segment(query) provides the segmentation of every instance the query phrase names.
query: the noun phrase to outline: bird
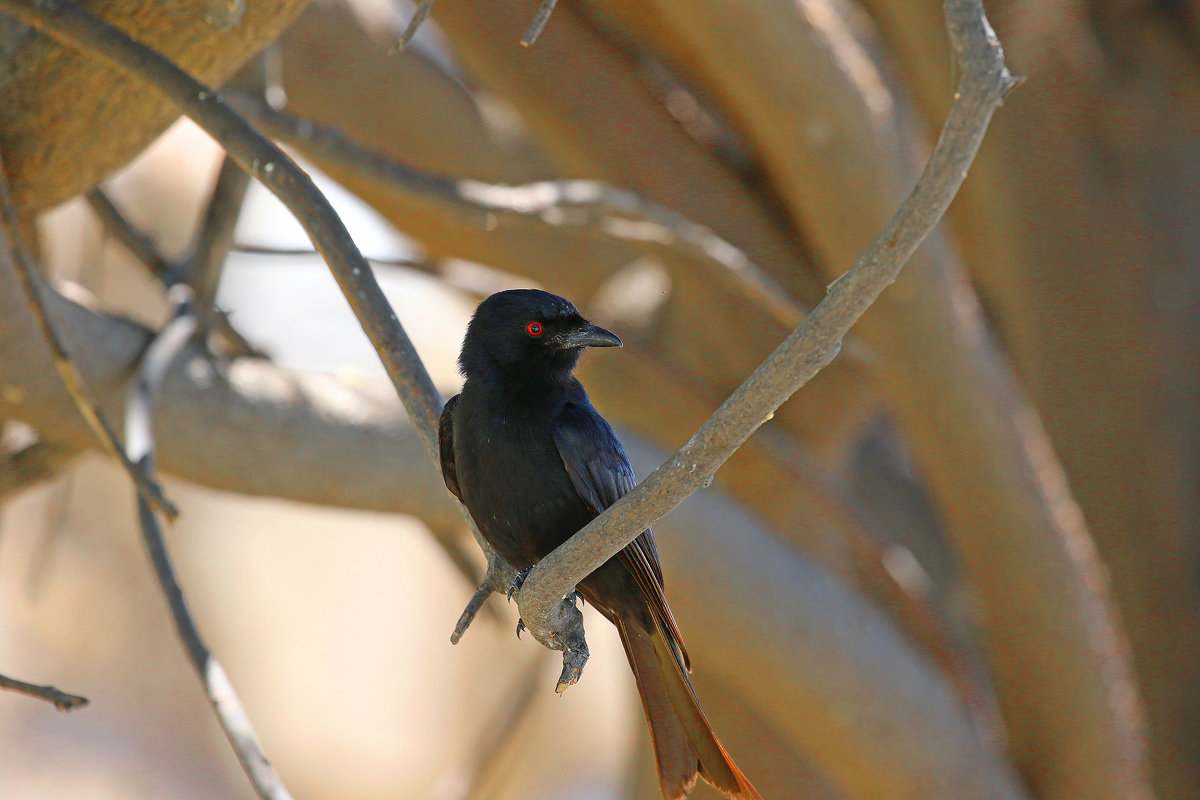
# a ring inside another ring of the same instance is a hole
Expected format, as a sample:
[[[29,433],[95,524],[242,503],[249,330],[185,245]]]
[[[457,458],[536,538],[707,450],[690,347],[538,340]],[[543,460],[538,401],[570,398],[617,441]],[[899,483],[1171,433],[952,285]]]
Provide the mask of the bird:
[[[446,486],[463,503],[486,542],[521,575],[636,485],[635,475],[622,445],[606,420],[597,412],[573,371],[585,348],[622,346],[619,336],[586,320],[569,300],[538,289],[513,289],[492,294],[479,304],[468,325],[458,362],[464,387],[444,405],[439,424],[440,461]],[[662,571],[652,529],[648,529],[578,584],[577,592],[616,627],[635,678],[652,739],[663,797],[672,800],[686,797],[700,776],[729,798],[761,800],[761,796],[722,747],[700,705],[689,678],[690,660],[679,628],[664,595]]]

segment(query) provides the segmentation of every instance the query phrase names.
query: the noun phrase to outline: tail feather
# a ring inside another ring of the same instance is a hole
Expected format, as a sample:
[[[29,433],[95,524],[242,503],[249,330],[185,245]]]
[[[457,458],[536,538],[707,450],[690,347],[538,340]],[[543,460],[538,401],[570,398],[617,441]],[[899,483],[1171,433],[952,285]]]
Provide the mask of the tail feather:
[[[643,630],[637,622],[619,622],[617,626],[630,664],[633,670],[653,743],[663,794],[667,800],[681,800],[691,791],[698,775],[732,800],[762,800],[760,795],[741,772],[717,739],[697,699],[678,656],[678,651],[658,625],[651,631]]]

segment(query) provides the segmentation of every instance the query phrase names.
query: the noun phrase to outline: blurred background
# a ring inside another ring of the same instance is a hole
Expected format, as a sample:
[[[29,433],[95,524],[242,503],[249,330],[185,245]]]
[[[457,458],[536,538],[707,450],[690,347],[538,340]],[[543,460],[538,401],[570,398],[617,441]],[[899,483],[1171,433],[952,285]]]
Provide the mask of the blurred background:
[[[997,0],[986,5],[1013,71],[1027,78],[998,112],[963,190],[939,227],[844,344],[842,355],[794,397],[696,494],[657,526],[668,592],[692,654],[698,694],[731,754],[766,798],[1188,799],[1200,796],[1200,24],[1193,4]],[[678,447],[850,266],[913,185],[953,98],[957,79],[938,2],[893,0],[561,0],[533,47],[518,43],[538,7],[532,0],[441,0],[403,53],[388,54],[416,6],[390,0],[82,4],[175,59],[283,145],[319,180],[376,273],[444,398],[458,391],[455,359],[471,309],[498,288],[541,285],[621,335],[627,347],[585,357],[580,376],[644,476]],[[230,674],[265,749],[296,798],[652,798],[659,795],[638,700],[612,629],[586,610],[592,657],[582,683],[553,695],[558,659],[514,634],[515,608],[494,597],[457,647],[447,639],[484,563],[330,274],[295,220],[252,180],[242,200],[223,215],[237,224],[216,248],[215,303],[223,313],[165,384],[158,417],[160,469],[181,515],[166,539],[202,634]],[[64,393],[7,259],[0,260],[0,675],[54,685],[90,699],[68,715],[32,698],[0,691],[0,791],[7,798],[253,797],[188,663],[140,545],[133,492]],[[0,15],[0,146],[22,224],[58,293],[50,306],[56,324],[111,419],[120,421],[130,375],[169,310],[161,282],[100,213],[99,187],[163,262],[193,255],[215,184],[241,196],[212,140],[156,94]],[[560,197],[532,183],[577,178],[598,201]]]

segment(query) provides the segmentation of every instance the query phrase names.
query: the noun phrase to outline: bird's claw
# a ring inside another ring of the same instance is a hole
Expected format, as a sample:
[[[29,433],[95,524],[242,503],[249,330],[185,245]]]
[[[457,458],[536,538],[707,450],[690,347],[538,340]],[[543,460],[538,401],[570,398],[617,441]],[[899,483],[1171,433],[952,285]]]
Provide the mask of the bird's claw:
[[[531,568],[517,572],[513,580],[512,584],[509,588],[506,596],[508,601],[511,602],[514,594],[520,590],[529,573]]]
[[[526,629],[526,627],[522,619],[519,617],[516,627],[516,636],[520,640],[522,631]]]
[[[565,665],[559,680],[556,685],[555,691],[560,696],[565,692],[568,687],[578,682],[582,673],[582,669],[578,667]]]

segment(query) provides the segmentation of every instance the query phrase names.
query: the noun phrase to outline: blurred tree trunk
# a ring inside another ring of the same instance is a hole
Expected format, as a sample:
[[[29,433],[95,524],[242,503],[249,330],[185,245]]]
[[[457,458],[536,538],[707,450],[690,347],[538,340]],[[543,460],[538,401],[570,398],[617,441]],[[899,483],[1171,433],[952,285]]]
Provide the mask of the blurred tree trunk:
[[[728,532],[775,556],[735,577],[752,588],[789,564],[797,547],[843,580],[828,589],[862,617],[763,606],[752,621],[704,606],[704,564],[678,564],[681,617],[716,622],[691,640],[714,671],[700,686],[731,740],[781,793],[896,798],[947,763],[993,776],[1010,793],[1013,767],[1042,800],[1144,799],[1138,702],[1089,532],[1109,573],[1148,714],[1151,758],[1159,800],[1190,800],[1200,794],[1200,308],[1200,33],[1194,4],[996,0],[990,9],[1014,71],[1029,78],[998,116],[950,220],[873,310],[843,355],[728,463],[719,480],[753,517]],[[419,51],[385,55],[402,20],[334,0],[319,0],[280,39],[290,113],[330,124],[374,151],[432,173],[502,183],[590,177],[631,189],[716,232],[750,257],[746,274],[688,248],[520,214],[486,219],[297,139],[291,143],[416,240],[434,260],[470,259],[619,315],[609,296],[639,270],[658,276],[644,321],[630,325],[622,361],[593,364],[585,379],[607,415],[661,447],[678,445],[824,292],[908,189],[926,139],[943,121],[954,82],[937,0],[745,0],[741,3],[605,0],[563,0],[533,49],[515,44],[537,5],[531,0],[440,0],[433,14],[459,62]],[[383,428],[403,447],[413,444],[380,404],[360,420],[340,420],[337,388],[242,364],[224,381],[169,386],[163,465],[215,486],[359,507],[394,509]],[[28,216],[90,188],[137,153],[176,116],[154,93],[0,17],[0,139],[20,206]],[[232,27],[205,18],[213,3],[93,2],[84,3],[216,86],[299,14],[303,0],[252,2]],[[76,451],[89,441],[44,363],[35,363],[14,326],[0,347],[0,379],[23,385],[0,396],[0,414],[34,419],[44,439]],[[129,350],[145,333],[63,303],[63,314],[105,341],[88,342],[107,403],[117,404]],[[229,437],[203,436],[223,407],[244,424],[246,448],[288,449],[288,429],[308,429],[321,458],[273,456],[289,470],[230,470]],[[1002,732],[981,715],[961,751],[952,741],[987,684],[960,685],[934,642],[967,642],[950,655],[993,680],[1006,715]],[[733,636],[750,636],[778,612],[778,630],[793,625],[838,647],[776,663],[764,635],[745,659],[728,651]],[[400,504],[444,531],[458,523],[427,470]],[[340,453],[362,453],[353,492],[310,480]],[[937,586],[921,596],[924,572],[892,569],[904,537],[919,537]],[[895,686],[923,686],[939,707],[908,709],[923,727],[900,736],[895,717],[911,703]],[[866,436],[886,447],[895,468],[858,483]],[[901,484],[926,488],[938,515],[917,491],[886,507],[874,497]],[[858,648],[868,626],[889,647],[877,663]],[[280,409],[271,390],[283,378],[306,402]],[[778,293],[769,303],[746,287],[750,272]],[[803,606],[804,591],[779,578],[777,594]],[[727,722],[747,703],[766,724]],[[746,664],[768,665],[778,682],[766,688]],[[913,620],[914,599],[927,596],[937,613]],[[11,398],[47,398],[31,411]],[[954,598],[981,616],[976,630]],[[1058,483],[1057,455],[1074,496]]]
[[[176,108],[151,89],[84,54],[28,31],[0,14],[0,46],[5,68],[0,71],[0,145],[4,152],[17,205],[28,213],[47,208],[89,189],[130,160],[180,115]],[[153,0],[81,0],[84,7],[172,58],[175,62],[206,83],[220,85],[264,45],[276,37],[303,7],[308,0],[266,0],[249,3],[239,21],[230,27],[209,18],[215,2],[166,3]]]
[[[995,4],[994,21],[1015,72],[1029,77],[996,121],[952,218],[989,312],[1047,426],[1111,576],[1147,709],[1154,780],[1162,800],[1195,797],[1200,780],[1200,564],[1200,324],[1200,150],[1200,49],[1194,4],[1030,3],[1009,1]],[[869,5],[899,57],[897,61],[932,121],[939,118],[946,104],[945,43],[938,23],[939,4],[870,0]]]

